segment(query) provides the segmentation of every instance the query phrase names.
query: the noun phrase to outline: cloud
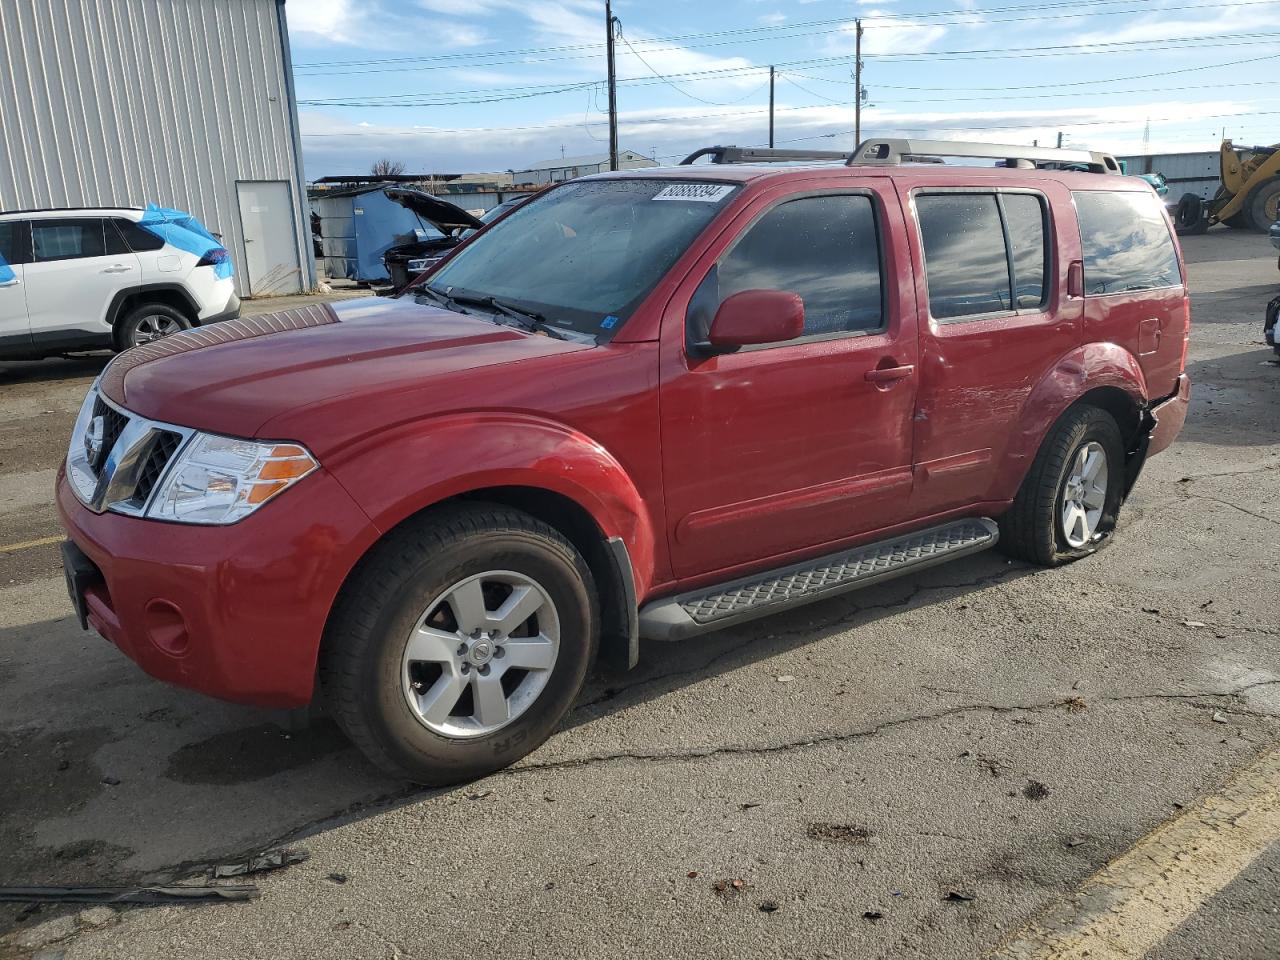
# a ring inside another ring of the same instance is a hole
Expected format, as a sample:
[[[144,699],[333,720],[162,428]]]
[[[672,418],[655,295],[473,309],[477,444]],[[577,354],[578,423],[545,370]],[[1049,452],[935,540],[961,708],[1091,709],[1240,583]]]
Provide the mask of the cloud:
[[[776,25],[784,23],[788,18],[786,14],[779,12],[774,12],[762,15],[757,18],[760,23],[767,25]]]
[[[308,0],[304,3],[285,4],[290,35],[306,35],[337,43],[355,43],[351,29],[353,17],[352,0]]]

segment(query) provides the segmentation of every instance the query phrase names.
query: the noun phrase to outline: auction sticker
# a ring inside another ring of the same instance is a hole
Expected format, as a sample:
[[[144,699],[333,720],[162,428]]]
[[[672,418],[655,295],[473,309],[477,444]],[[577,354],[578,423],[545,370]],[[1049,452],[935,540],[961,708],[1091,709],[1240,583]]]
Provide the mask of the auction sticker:
[[[699,202],[714,203],[718,202],[728,195],[735,189],[734,185],[720,185],[705,183],[679,183],[666,187],[654,196],[652,200],[674,200],[690,202]]]

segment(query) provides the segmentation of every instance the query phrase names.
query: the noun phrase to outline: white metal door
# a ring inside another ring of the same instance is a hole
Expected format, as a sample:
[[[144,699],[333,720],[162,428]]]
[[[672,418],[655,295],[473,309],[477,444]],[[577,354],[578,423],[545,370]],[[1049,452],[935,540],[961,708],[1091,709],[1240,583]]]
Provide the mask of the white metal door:
[[[249,293],[253,296],[295,294],[302,291],[302,273],[294,227],[295,219],[290,186],[287,181],[238,181],[237,190],[245,254],[245,266]]]

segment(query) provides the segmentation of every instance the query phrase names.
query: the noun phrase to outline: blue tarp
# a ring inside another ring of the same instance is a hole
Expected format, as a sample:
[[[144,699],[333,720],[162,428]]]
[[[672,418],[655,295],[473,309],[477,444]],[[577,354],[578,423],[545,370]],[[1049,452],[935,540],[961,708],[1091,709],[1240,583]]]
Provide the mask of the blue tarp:
[[[161,207],[149,203],[137,225],[175,247],[203,258],[214,250],[222,251],[221,257],[214,257],[214,268],[216,276],[223,279],[233,277],[234,267],[221,241],[212,235],[197,218],[183,211]]]
[[[7,283],[15,279],[16,274],[7,262],[2,254],[0,254],[0,283]]]

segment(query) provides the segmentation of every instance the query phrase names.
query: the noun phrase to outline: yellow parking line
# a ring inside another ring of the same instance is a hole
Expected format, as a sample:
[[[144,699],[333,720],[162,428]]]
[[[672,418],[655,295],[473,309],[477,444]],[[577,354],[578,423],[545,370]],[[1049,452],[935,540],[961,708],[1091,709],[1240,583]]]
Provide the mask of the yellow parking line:
[[[1086,881],[1069,901],[1038,921],[989,956],[993,960],[1138,960],[1233,880],[1280,837],[1280,749],[1261,755],[1236,775],[1221,791],[1204,799],[1147,835],[1136,845]]]
[[[56,536],[33,540],[6,545],[0,545],[0,554],[10,553],[41,546],[59,543],[66,538],[62,536]]]

